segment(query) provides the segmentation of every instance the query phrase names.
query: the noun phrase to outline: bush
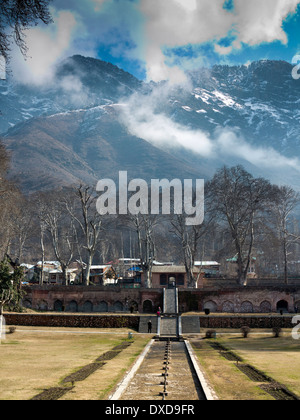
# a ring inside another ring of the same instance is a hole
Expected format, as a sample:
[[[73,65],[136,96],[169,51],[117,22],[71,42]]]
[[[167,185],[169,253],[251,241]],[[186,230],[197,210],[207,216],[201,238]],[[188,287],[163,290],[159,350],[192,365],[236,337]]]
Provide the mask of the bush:
[[[282,331],[281,327],[273,327],[273,333],[275,338],[279,338]]]
[[[208,330],[206,333],[206,338],[209,339],[216,338],[216,331],[214,330]]]
[[[244,327],[241,327],[241,331],[243,335],[244,338],[248,338],[248,334],[249,335],[251,331],[250,327],[246,326],[242,326]]]
[[[9,327],[9,334],[13,334],[16,330],[16,327]]]

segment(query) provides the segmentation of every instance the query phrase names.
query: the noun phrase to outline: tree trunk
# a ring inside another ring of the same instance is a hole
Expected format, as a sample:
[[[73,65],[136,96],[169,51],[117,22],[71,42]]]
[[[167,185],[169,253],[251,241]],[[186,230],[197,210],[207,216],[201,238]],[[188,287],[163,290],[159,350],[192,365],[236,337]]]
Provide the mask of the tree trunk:
[[[87,268],[86,266],[85,275],[85,285],[88,286],[90,285],[90,276],[92,263],[93,259],[93,255],[90,253],[88,257]]]
[[[68,280],[68,276],[67,267],[64,265],[62,265],[63,280],[63,284],[64,286],[68,286],[69,282]]]
[[[284,256],[284,280],[286,285],[288,285],[288,253],[286,241],[285,239],[283,244]]]
[[[244,286],[247,284],[247,274],[245,280],[245,274],[243,264],[242,256],[240,251],[239,250],[237,259],[238,271],[238,283],[239,285]]]
[[[42,259],[41,275],[40,278],[40,285],[43,285],[44,281],[44,272],[45,258],[45,254],[44,237],[44,232],[42,227],[41,236],[41,241]]]
[[[248,282],[247,275],[248,274],[247,271],[244,271],[239,278],[239,285],[246,287]]]
[[[3,306],[0,302],[0,344],[2,339],[5,339],[5,321],[3,315],[2,316],[3,310]]]
[[[188,273],[188,287],[192,289],[198,288],[197,287],[197,282],[192,271],[189,268]]]
[[[146,287],[147,289],[151,289],[152,287],[152,282],[151,275],[152,277],[151,271],[153,270],[148,269],[146,273]]]

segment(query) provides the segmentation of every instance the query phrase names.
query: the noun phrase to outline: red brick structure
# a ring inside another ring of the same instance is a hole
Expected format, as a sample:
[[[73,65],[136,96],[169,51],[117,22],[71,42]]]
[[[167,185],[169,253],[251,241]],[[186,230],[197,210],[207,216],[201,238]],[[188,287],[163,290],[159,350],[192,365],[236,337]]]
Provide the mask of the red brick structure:
[[[181,312],[194,311],[203,311],[208,308],[211,313],[238,313],[243,314],[260,313],[264,314],[269,313],[276,313],[281,311],[293,313],[298,306],[300,313],[300,288],[290,287],[279,287],[269,288],[261,287],[241,288],[236,287],[225,290],[179,291],[179,308]]]
[[[160,288],[162,289],[168,287],[169,281],[175,281],[176,287],[180,289],[184,289],[188,287],[188,280],[185,267],[183,266],[154,266],[152,270],[152,284],[153,288]],[[200,272],[199,268],[195,267],[195,271],[194,273],[195,277],[199,276]]]
[[[23,300],[23,304],[25,307],[43,311],[47,311],[77,313],[118,313],[134,311],[145,312],[149,313],[156,312],[159,307],[162,307],[162,290],[150,289],[122,289],[117,286],[111,286],[107,287],[99,286],[90,287],[76,286],[42,286],[44,287],[37,286],[26,289],[26,295]]]
[[[155,313],[159,307],[163,308],[163,287],[154,289],[123,289],[117,286],[103,287],[96,286],[92,287],[72,286],[68,287],[60,286],[47,286],[41,287],[37,286],[26,289],[26,295],[23,300],[24,306],[35,310],[74,313],[127,313],[131,311],[143,313]],[[281,286],[260,286],[242,287],[236,286],[224,287],[206,287],[202,289],[187,289],[183,287],[179,289],[179,308],[181,312],[197,311],[201,312],[207,308],[212,313],[242,313],[246,314],[257,313],[275,313],[280,311],[293,313],[296,307],[300,310],[300,287],[296,285],[292,286]]]

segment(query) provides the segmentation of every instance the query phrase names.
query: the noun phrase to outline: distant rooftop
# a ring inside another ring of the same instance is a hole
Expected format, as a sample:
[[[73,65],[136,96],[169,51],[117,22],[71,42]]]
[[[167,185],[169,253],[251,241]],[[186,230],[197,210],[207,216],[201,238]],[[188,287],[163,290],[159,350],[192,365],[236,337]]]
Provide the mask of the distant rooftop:
[[[220,263],[219,263],[215,261],[196,261],[195,264],[195,266],[220,266]]]

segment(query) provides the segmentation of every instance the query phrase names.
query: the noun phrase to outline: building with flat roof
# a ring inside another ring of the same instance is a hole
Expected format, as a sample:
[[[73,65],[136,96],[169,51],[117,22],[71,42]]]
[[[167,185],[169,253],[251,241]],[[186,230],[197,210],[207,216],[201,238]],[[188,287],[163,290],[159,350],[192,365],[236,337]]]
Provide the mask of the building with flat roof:
[[[152,286],[155,290],[155,288],[165,288],[174,282],[175,282],[174,286],[181,288],[188,288],[188,280],[186,270],[184,266],[154,266],[152,270]],[[196,277],[201,275],[201,269],[195,266],[194,270],[194,274]]]

